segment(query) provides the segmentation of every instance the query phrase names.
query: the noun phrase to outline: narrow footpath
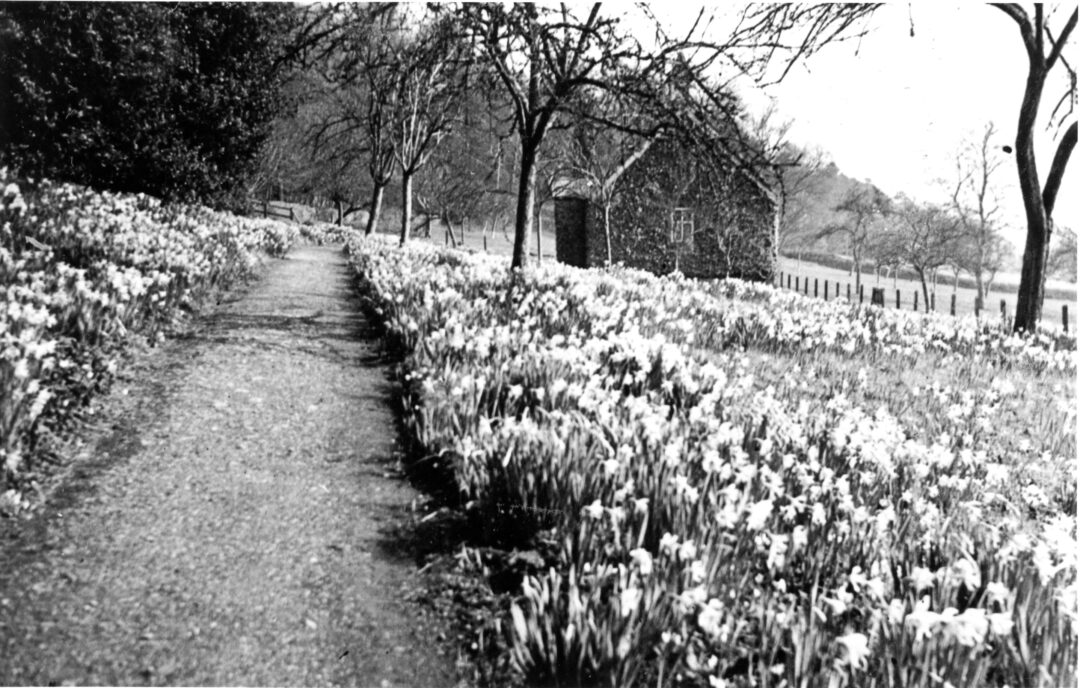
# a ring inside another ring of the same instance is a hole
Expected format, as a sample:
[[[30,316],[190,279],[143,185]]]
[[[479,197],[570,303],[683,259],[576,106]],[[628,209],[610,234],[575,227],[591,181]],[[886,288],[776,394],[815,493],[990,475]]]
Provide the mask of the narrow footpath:
[[[397,545],[417,493],[398,475],[398,438],[388,376],[372,326],[359,311],[345,259],[337,248],[299,247],[235,302],[223,306],[189,335],[164,346],[150,366],[114,387],[131,411],[87,449],[87,457],[38,515],[27,522],[5,525],[0,542],[0,685],[315,685],[437,687],[457,685],[454,657],[440,647],[441,621],[408,595],[417,586],[416,563]]]

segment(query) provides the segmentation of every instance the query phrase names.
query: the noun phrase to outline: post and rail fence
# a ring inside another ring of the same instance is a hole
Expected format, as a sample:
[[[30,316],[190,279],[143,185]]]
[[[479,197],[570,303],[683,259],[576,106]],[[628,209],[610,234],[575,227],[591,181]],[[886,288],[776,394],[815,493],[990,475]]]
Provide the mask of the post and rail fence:
[[[251,206],[254,212],[264,217],[286,220],[293,222],[297,221],[295,210],[293,205],[278,201],[264,200],[251,200]]]
[[[777,286],[810,296],[811,292],[810,277],[802,277],[781,271],[776,282]],[[870,305],[886,308],[886,287],[871,286]],[[1070,314],[1068,304],[1061,304],[1061,320],[1063,331],[1067,334],[1070,330]],[[1010,314],[1006,299],[1001,299],[999,306],[1000,317],[1003,323],[1008,323]],[[955,292],[950,295],[948,315],[957,316],[957,296]],[[912,306],[915,311],[920,311],[920,290],[912,290]],[[899,311],[903,306],[902,289],[895,289],[895,306]],[[857,299],[860,304],[865,303],[865,285],[860,283],[857,292]],[[932,291],[929,295],[929,310],[936,313],[936,292]],[[985,310],[977,298],[973,313],[978,317]],[[819,294],[819,278],[813,278],[813,297],[817,298]],[[834,298],[841,298],[841,281],[835,281]],[[824,300],[829,300],[830,296],[829,280],[824,280]],[[847,300],[852,302],[852,283],[847,283],[846,288]]]

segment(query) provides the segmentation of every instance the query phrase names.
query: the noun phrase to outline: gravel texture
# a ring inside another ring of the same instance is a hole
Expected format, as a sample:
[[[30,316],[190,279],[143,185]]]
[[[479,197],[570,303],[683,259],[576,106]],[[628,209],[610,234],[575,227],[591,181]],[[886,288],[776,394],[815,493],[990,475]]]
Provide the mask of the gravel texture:
[[[109,422],[37,516],[0,527],[0,684],[454,686],[458,680],[454,659],[439,643],[448,634],[438,617],[413,601],[417,567],[398,545],[416,493],[400,476],[398,439],[388,370],[371,325],[359,311],[344,257],[332,247],[305,247],[272,264],[265,277],[186,336],[167,344],[126,383],[116,384],[105,405],[117,401]]]

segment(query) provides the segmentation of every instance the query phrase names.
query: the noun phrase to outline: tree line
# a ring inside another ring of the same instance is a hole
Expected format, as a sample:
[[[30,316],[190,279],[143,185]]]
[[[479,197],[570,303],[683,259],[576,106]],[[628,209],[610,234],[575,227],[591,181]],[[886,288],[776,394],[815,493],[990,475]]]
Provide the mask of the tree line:
[[[863,266],[895,273],[903,268],[912,271],[921,284],[925,305],[929,309],[929,283],[936,283],[941,274],[951,275],[956,282],[963,272],[974,278],[977,303],[981,309],[995,279],[1012,258],[1012,248],[1002,235],[1005,224],[998,190],[1004,159],[992,144],[998,132],[994,124],[987,124],[979,138],[962,146],[955,156],[955,176],[943,181],[945,201],[921,202],[900,194],[892,198],[869,182],[857,182],[818,168],[799,167],[795,180],[788,183],[797,192],[791,202],[793,212],[783,228],[782,238],[787,251],[796,254],[825,245],[850,255],[857,289],[860,284]],[[1048,255],[1047,273],[1076,279],[1076,253],[1075,232],[1064,226],[1057,229],[1057,240]],[[834,197],[834,202],[823,209],[807,201],[806,194],[816,199]]]
[[[812,170],[807,153],[784,141],[784,127],[750,118],[729,82],[736,74],[764,82],[781,79],[799,61],[834,42],[864,37],[877,5],[750,5],[734,13],[722,30],[706,9],[676,34],[644,5],[462,4],[14,3],[0,6],[0,162],[29,175],[45,175],[103,187],[241,207],[245,198],[287,188],[331,198],[341,216],[360,207],[368,212],[367,231],[376,231],[389,189],[398,193],[401,242],[413,231],[414,204],[451,227],[469,217],[504,222],[513,234],[512,267],[523,267],[540,206],[571,178],[602,208],[617,196],[621,174],[658,139],[676,138],[699,160],[719,170],[738,168],[766,181],[776,209],[774,249],[782,243]],[[1075,10],[1062,22],[1038,4],[1031,13],[1015,5],[998,6],[1019,29],[1030,67],[1015,140],[1015,155],[1028,224],[1016,329],[1032,329],[1039,316],[1051,252],[1052,210],[1076,138],[1075,85],[1053,105],[1059,146],[1045,178],[1039,176],[1032,153],[1035,126],[1048,75],[1057,68],[1076,76],[1061,52],[1077,22]],[[938,269],[918,255],[947,250],[981,281],[990,281],[999,245],[992,208],[978,198],[979,171],[968,165],[957,178],[954,202],[938,209],[870,194],[841,198],[832,208],[841,219],[820,229],[821,237],[847,235],[857,263],[869,235],[888,225],[887,241],[874,241],[874,261],[905,261],[918,271]]]

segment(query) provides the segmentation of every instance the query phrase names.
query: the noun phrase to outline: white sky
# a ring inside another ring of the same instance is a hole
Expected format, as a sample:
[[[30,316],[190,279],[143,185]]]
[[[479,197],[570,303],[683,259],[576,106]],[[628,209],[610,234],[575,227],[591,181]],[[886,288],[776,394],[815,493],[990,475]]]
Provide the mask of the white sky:
[[[889,194],[903,193],[924,201],[946,200],[947,186],[938,180],[955,180],[955,153],[966,140],[978,140],[988,120],[997,127],[996,152],[1005,159],[996,179],[1007,218],[1006,237],[1022,252],[1024,234],[1023,209],[1016,183],[1015,158],[1003,152],[1000,146],[1013,144],[1028,62],[1016,24],[999,10],[979,4],[921,3],[886,5],[873,16],[870,35],[859,41],[832,45],[792,70],[783,82],[768,89],[783,120],[793,120],[789,138],[800,144],[820,147],[850,178],[869,179]],[[1077,159],[1071,160],[1055,210],[1055,222],[1078,229],[1078,201],[1075,187]],[[1044,178],[1053,155],[1054,131],[1036,131],[1040,176]],[[1047,84],[1040,113],[1044,120],[1062,92],[1059,81]],[[751,109],[760,108],[768,99],[760,94],[743,93]],[[1051,27],[1059,28],[1074,5],[1061,5]],[[655,12],[678,26],[682,12],[661,10],[654,5]],[[1075,67],[1075,36],[1065,54]],[[916,36],[910,36],[909,10]],[[1056,77],[1065,78],[1059,63]]]

